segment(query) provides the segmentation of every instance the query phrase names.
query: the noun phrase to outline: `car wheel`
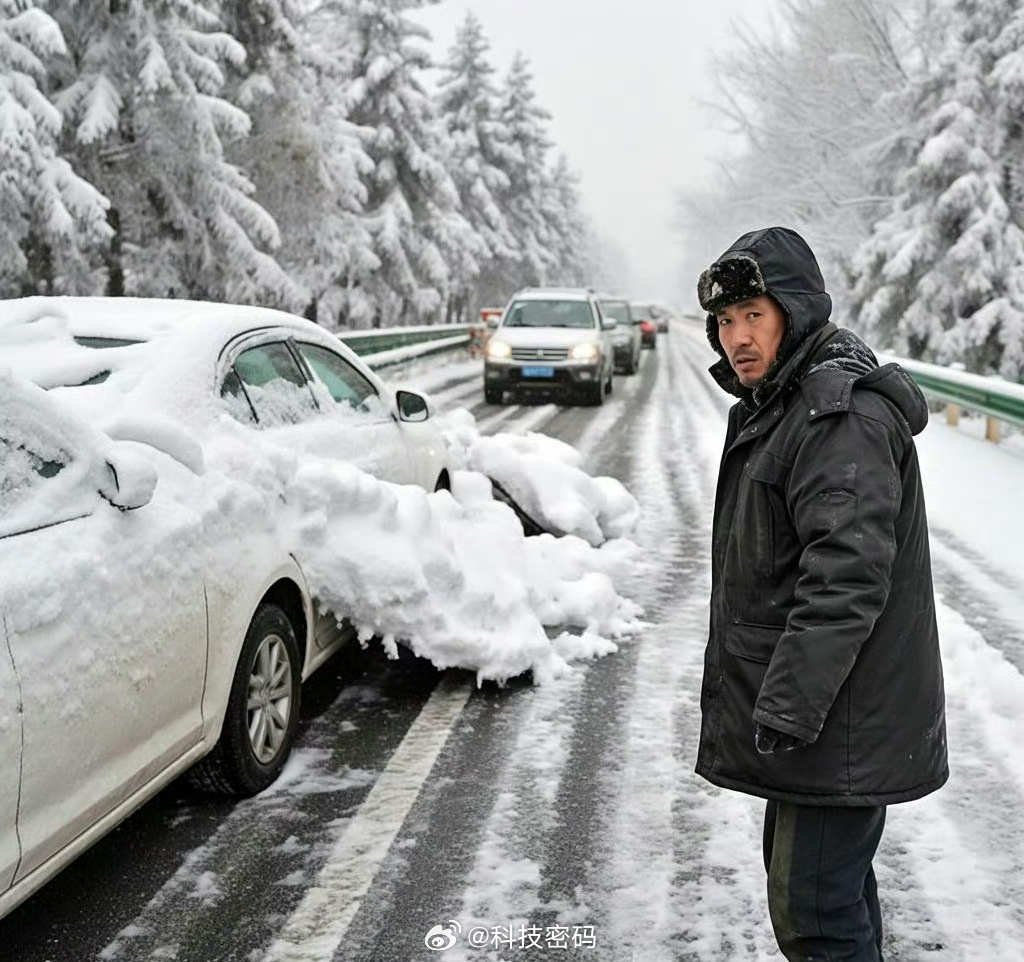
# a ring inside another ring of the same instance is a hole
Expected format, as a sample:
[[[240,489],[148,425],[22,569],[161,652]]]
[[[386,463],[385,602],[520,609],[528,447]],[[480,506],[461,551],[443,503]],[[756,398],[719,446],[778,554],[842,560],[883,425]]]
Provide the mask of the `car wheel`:
[[[190,780],[203,790],[244,797],[257,794],[274,782],[288,758],[295,738],[299,717],[301,669],[298,643],[290,620],[277,605],[262,604],[255,613],[246,635],[235,671],[220,739],[213,751],[192,769]]]
[[[486,385],[484,391],[485,402],[489,404],[501,404],[503,391],[499,388],[493,388]]]
[[[605,397],[605,385],[602,381],[589,386],[584,392],[585,402],[591,406],[599,406],[603,405]]]

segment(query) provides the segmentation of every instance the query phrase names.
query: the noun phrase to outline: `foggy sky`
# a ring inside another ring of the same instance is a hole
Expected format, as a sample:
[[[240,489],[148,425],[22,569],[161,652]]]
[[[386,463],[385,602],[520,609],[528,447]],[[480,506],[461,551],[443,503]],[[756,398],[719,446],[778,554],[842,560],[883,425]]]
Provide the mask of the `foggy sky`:
[[[741,18],[759,26],[767,23],[772,0],[484,0],[446,0],[416,16],[434,35],[434,58],[443,58],[468,10],[475,12],[491,45],[491,60],[502,77],[517,49],[530,61],[539,102],[553,114],[552,131],[558,149],[567,154],[572,168],[580,174],[583,199],[599,233],[619,246],[628,261],[634,296],[679,301],[690,300],[691,278],[680,278],[677,265],[681,240],[671,227],[675,188],[708,179],[712,155],[723,148],[706,109],[697,102],[712,95],[708,74],[709,53],[728,49],[735,22]],[[687,241],[699,248],[699,237]]]

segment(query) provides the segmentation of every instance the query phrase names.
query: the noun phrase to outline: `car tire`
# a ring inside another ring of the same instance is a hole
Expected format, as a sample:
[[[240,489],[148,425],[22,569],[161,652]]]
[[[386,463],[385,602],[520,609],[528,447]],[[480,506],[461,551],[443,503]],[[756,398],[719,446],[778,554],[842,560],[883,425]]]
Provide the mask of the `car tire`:
[[[220,738],[214,750],[190,771],[190,781],[202,790],[239,797],[252,796],[265,789],[275,781],[290,754],[298,728],[301,686],[301,668],[299,648],[292,623],[282,609],[272,604],[261,604],[256,610],[246,634],[233,679]]]
[[[591,406],[599,406],[603,405],[605,397],[605,383],[600,381],[598,383],[587,386],[584,393],[585,403]]]
[[[484,393],[485,402],[489,404],[501,404],[503,397],[502,389],[485,386]]]

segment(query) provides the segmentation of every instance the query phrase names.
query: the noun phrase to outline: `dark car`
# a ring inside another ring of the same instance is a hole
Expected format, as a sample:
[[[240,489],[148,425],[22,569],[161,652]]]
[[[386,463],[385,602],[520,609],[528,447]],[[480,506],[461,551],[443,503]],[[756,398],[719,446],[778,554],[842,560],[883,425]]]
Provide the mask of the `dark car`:
[[[621,298],[601,297],[600,304],[604,317],[615,318],[617,325],[611,336],[614,353],[614,363],[616,371],[629,375],[635,374],[639,366],[642,346],[641,339],[642,335],[639,320],[632,317],[629,302]]]

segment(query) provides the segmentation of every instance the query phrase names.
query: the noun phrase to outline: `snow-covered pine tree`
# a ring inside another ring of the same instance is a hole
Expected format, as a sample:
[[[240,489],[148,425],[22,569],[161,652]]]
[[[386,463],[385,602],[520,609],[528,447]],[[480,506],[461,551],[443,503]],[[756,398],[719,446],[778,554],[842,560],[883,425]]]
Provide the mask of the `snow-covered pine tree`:
[[[46,0],[45,6],[60,26],[70,51],[50,74],[58,92],[56,101],[65,117],[64,154],[112,201],[108,219],[115,232],[105,257],[105,289],[108,293],[207,298],[292,305],[300,294],[270,252],[279,242],[279,232],[271,216],[252,197],[253,187],[243,170],[225,159],[224,142],[247,137],[250,121],[244,110],[222,98],[225,64],[241,62],[246,54],[240,44],[223,30],[209,3],[187,0]]]
[[[38,87],[45,79],[47,60],[67,52],[58,24],[34,3],[23,0],[0,0],[0,211],[0,296],[76,292],[81,275],[88,273],[89,246],[105,241],[110,232],[106,222],[106,200],[96,189],[79,177],[57,152],[62,116]]]
[[[784,223],[800,229],[812,242],[832,287],[837,316],[846,316],[845,288],[852,251],[868,236],[875,221],[890,210],[895,181],[906,165],[905,132],[914,122],[915,97],[906,90],[927,68],[945,40],[948,0],[907,0],[895,5],[884,0],[778,0],[779,27],[773,31],[737,23],[734,43],[712,62],[718,88],[712,120],[719,137],[709,144],[720,172],[711,184],[696,182],[679,190],[677,222],[688,248],[685,276],[696,277],[709,258],[754,224]]]
[[[382,266],[362,213],[369,194],[365,181],[375,169],[364,142],[370,131],[361,131],[348,119],[349,105],[346,97],[358,54],[350,26],[350,0],[309,0],[297,24],[300,58],[290,83],[305,92],[292,95],[287,117],[268,118],[272,126],[272,169],[267,177],[258,180],[262,197],[267,189],[266,201],[282,226],[285,264],[308,293],[306,314],[329,328],[364,323],[377,314],[377,299],[362,282]],[[288,78],[281,78],[278,89],[286,89]]]
[[[1021,247],[1021,232],[1024,227],[1024,81],[1024,7],[1019,2],[1008,5],[1006,18],[993,43],[990,77],[991,101],[994,105],[996,142],[992,150],[999,163],[1001,188],[1009,208],[1010,227],[1002,237],[1004,245],[1005,289],[978,312],[975,339],[983,336],[986,342],[994,339],[999,349],[998,363],[990,362],[1004,377],[1024,381],[1024,251]],[[974,3],[968,5],[973,15],[980,16],[991,6]]]
[[[592,284],[596,266],[593,257],[594,244],[591,237],[592,229],[583,209],[579,189],[579,177],[571,168],[567,157],[560,153],[555,164],[550,170],[545,190],[544,214],[548,224],[548,232],[555,240],[553,250],[558,260],[552,279],[556,284],[572,286]]]
[[[302,309],[306,316],[334,329],[349,312],[349,294],[339,283],[356,264],[359,270],[372,270],[379,265],[370,248],[372,242],[360,218],[365,191],[359,177],[373,169],[358,134],[347,120],[339,94],[351,75],[351,52],[344,3],[289,0],[221,0],[221,16],[227,28],[246,48],[246,61],[228,67],[227,98],[245,108],[253,122],[249,136],[228,146],[228,157],[246,170],[256,187],[256,199],[273,216],[282,237],[276,258],[303,292]]]
[[[352,55],[350,81],[338,93],[346,111],[346,119],[358,129],[374,168],[361,176],[366,193],[363,222],[372,240],[372,253],[380,265],[374,269],[354,263],[342,286],[359,294],[349,306],[348,322],[355,324],[398,324],[439,319],[450,283],[447,261],[472,241],[470,228],[459,211],[458,194],[445,166],[441,130],[431,97],[425,92],[421,79],[431,60],[421,44],[430,34],[406,14],[436,0],[348,0],[348,24]]]
[[[946,54],[920,84],[917,105],[921,119],[917,143],[890,215],[880,220],[855,257],[856,282],[852,291],[858,322],[877,342],[911,356],[944,363],[959,361],[975,372],[997,372],[1016,378],[1021,372],[1021,335],[1024,317],[1024,233],[1007,198],[1008,170],[1002,159],[1019,113],[1001,111],[998,100],[1007,92],[994,68],[1010,50],[1001,51],[996,41],[1004,36],[1018,3],[1003,0],[995,3],[960,2],[955,7],[962,20]]]
[[[462,212],[472,229],[472,247],[465,247],[460,258],[451,263],[452,278],[448,314],[450,321],[472,316],[486,299],[488,303],[495,298],[490,291],[481,291],[477,282],[502,261],[516,261],[517,244],[500,202],[512,185],[501,163],[508,158],[510,147],[506,140],[506,129],[499,120],[499,94],[493,79],[495,71],[488,59],[489,47],[478,19],[470,12],[459,30],[442,69],[437,92],[438,109],[445,133],[446,161],[459,194]]]
[[[508,293],[521,286],[550,284],[560,265],[560,257],[546,210],[550,202],[551,182],[547,166],[552,143],[548,130],[551,114],[537,103],[528,61],[520,52],[515,56],[507,74],[502,91],[500,119],[506,131],[501,141],[509,145],[502,155],[501,166],[509,177],[510,187],[499,199],[520,249],[515,261],[503,260],[498,276]]]

